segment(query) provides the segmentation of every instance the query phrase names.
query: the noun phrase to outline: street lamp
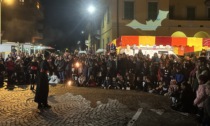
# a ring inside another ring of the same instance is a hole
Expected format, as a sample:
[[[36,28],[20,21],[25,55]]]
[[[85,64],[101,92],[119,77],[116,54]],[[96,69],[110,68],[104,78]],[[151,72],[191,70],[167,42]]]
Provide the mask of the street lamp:
[[[89,17],[91,17],[90,26],[90,50],[94,51],[93,50],[93,43],[92,38],[93,40],[93,34],[92,36],[93,32],[93,20],[94,22],[93,18],[93,14],[94,14],[96,9],[95,8],[93,5],[91,5],[87,8],[88,12],[92,15]]]
[[[92,5],[91,4],[88,8],[88,12],[91,14],[93,14],[95,11],[95,7]]]

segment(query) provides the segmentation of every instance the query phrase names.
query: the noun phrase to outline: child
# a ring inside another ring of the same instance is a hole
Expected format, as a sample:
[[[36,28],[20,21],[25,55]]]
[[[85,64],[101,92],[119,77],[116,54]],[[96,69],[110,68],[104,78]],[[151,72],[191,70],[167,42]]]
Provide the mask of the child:
[[[134,83],[135,89],[139,90],[143,90],[142,81],[141,79],[140,81],[140,77],[137,77]]]
[[[111,82],[109,76],[106,76],[106,77],[103,84],[102,85],[103,88],[106,89],[108,88],[108,90],[111,86]]]
[[[160,94],[163,88],[163,83],[162,82],[158,82],[158,84],[156,88],[155,88],[153,93],[158,94]]]
[[[95,87],[96,85],[96,81],[94,80],[94,76],[92,75],[90,75],[90,78],[87,83],[87,86],[91,87]]]
[[[172,107],[177,105],[177,100],[179,96],[179,91],[178,93],[179,89],[177,83],[175,79],[172,79],[170,82],[169,88],[168,91],[168,95],[170,96],[172,103]]]
[[[78,79],[78,86],[84,86],[86,81],[86,78],[84,74],[82,74]]]
[[[162,88],[160,92],[160,95],[164,95],[165,96],[168,92],[168,86],[166,82],[163,82],[162,84]]]
[[[125,87],[126,85],[126,90],[130,90],[131,85],[131,81],[129,75],[126,76]]]
[[[110,85],[112,85],[114,89],[119,89],[119,86],[118,85],[115,77],[113,77],[112,80],[112,84]]]
[[[51,80],[49,80],[49,84],[50,84],[54,85],[59,83],[60,81],[60,80],[57,75],[56,76],[54,71],[53,74],[49,79]]]
[[[118,89],[120,89],[124,90],[125,88],[124,81],[123,77],[119,74],[117,74],[117,79],[116,77],[117,83],[118,87],[119,85]]]
[[[143,82],[143,91],[148,92],[150,91],[151,94],[152,89],[151,84],[152,86],[151,77],[149,76],[147,76],[143,79],[145,79]]]

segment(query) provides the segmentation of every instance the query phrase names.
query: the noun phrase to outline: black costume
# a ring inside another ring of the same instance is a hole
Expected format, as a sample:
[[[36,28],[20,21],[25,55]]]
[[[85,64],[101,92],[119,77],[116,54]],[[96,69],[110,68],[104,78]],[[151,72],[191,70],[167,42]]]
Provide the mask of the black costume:
[[[47,73],[49,70],[49,63],[47,62],[47,58],[41,62],[40,67],[39,77],[38,77],[39,79],[37,84],[35,98],[35,102],[39,103],[38,104],[38,109],[43,108],[41,107],[49,108],[52,106],[49,106],[47,102],[49,90],[48,76]]]

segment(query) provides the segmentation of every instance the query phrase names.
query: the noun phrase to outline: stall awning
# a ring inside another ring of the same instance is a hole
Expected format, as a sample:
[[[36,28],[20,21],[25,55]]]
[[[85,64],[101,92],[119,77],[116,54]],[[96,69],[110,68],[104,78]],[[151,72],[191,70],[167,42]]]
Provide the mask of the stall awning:
[[[171,47],[172,46],[186,46],[187,44],[187,38],[179,37],[172,37]]]
[[[155,44],[155,36],[139,36],[139,45],[143,45],[146,46],[144,45],[154,46]]]
[[[207,46],[210,47],[210,38],[204,38],[202,44],[203,46]]]
[[[157,36],[155,42],[156,47],[157,46],[161,45],[166,46],[167,45],[171,45],[172,38],[170,37],[161,37]]]
[[[204,38],[186,37],[179,37],[155,36],[121,36],[120,38],[116,39],[116,43],[114,43],[117,47],[121,46],[125,46],[130,45],[128,46],[139,45],[144,45],[144,46],[148,45],[152,46],[154,45],[158,46],[161,45],[166,46],[164,45],[177,46],[190,46],[201,47],[206,46],[210,47],[210,38]]]
[[[130,46],[135,45],[139,45],[139,36],[122,36],[121,39],[122,43],[121,46],[125,46],[130,45]]]

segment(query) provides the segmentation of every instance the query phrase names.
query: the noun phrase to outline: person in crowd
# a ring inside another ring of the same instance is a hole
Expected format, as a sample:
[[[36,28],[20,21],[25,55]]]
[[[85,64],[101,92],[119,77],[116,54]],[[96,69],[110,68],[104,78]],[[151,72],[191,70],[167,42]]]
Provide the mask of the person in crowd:
[[[73,56],[72,55],[68,55],[66,59],[65,60],[66,63],[64,64],[66,64],[65,69],[65,76],[67,80],[73,79],[72,78],[72,68],[74,61],[73,60]]]
[[[177,110],[183,112],[191,113],[193,108],[193,99],[194,101],[193,96],[193,92],[191,87],[190,84],[187,83],[187,81],[185,81],[181,83],[181,88],[180,95],[177,102],[177,106],[173,107]]]
[[[179,97],[179,87],[176,80],[174,79],[172,79],[169,86],[168,91],[168,96],[170,96],[171,102],[171,107],[173,107],[177,105],[177,101]]]
[[[184,77],[185,75],[185,80],[188,81],[190,74],[190,73],[193,69],[193,64],[189,56],[185,56],[187,57],[184,59],[183,65]]]
[[[199,67],[198,63],[196,63],[193,70],[190,72],[188,83],[191,84],[192,89],[194,93],[194,96],[196,96],[196,91],[198,88],[199,83],[198,82],[198,78],[196,76],[197,70],[198,72]]]
[[[35,57],[31,60],[33,61],[29,64],[29,68],[27,69],[29,69],[30,77],[30,90],[34,90],[35,83],[37,82],[36,79],[37,81],[37,76],[38,72],[39,68],[38,70],[39,66],[38,62],[37,62]]]
[[[117,68],[116,67],[116,63],[113,57],[114,56],[109,56],[109,61],[108,59],[107,65],[106,65],[109,70],[110,77],[113,78],[111,77],[116,77],[116,72]]]
[[[86,80],[86,76],[84,74],[80,74],[82,75],[78,78],[78,86],[85,86]]]
[[[203,105],[204,109],[204,113],[202,123],[203,126],[210,126],[210,82],[208,82],[206,86],[205,90],[207,97],[205,101],[204,102],[204,107]]]
[[[111,84],[114,89],[119,89],[119,86],[117,82],[116,77],[113,77],[112,80]]]
[[[90,79],[88,81],[86,85],[89,87],[96,87],[96,82],[93,75],[90,75]]]
[[[5,58],[4,60],[3,55],[4,54],[0,53],[0,61],[4,62],[2,63],[5,64]]]
[[[169,65],[169,63],[166,63],[162,64],[161,72],[162,80],[164,82],[165,82],[166,85],[170,85],[171,75],[171,69]]]
[[[86,78],[90,79],[90,76],[93,75],[93,71],[94,67],[93,69],[94,65],[94,61],[95,61],[93,56],[89,56],[87,59],[88,75],[88,77]]]
[[[127,59],[125,54],[119,54],[117,60],[117,69],[118,73],[124,77],[126,73],[127,69]]]
[[[161,82],[162,87],[159,93],[160,95],[164,95],[164,96],[168,93],[168,89],[169,85],[164,82]]]
[[[144,81],[146,77],[149,76],[150,69],[149,68],[149,62],[144,61],[143,66],[141,73],[143,79]]]
[[[139,90],[143,90],[143,88],[142,84],[143,80],[141,80],[141,77],[137,76],[134,82],[135,89]]]
[[[207,61],[205,57],[199,57],[198,62],[198,68],[196,72],[196,76],[198,80],[198,83],[200,83],[199,77],[201,76],[199,75],[204,75],[208,77],[210,76],[210,72],[207,66]]]
[[[58,75],[59,73],[60,82],[63,83],[65,82],[65,64],[66,66],[65,61],[63,57],[64,56],[60,56],[58,62],[57,67]]]
[[[106,77],[102,85],[102,88],[107,89],[111,88],[112,84],[111,86],[111,81],[109,76],[106,76]]]
[[[54,71],[51,77],[50,75],[49,82],[49,84],[55,85],[59,83],[60,81],[60,80],[56,74],[55,73]]]
[[[128,74],[127,75],[125,80],[125,84],[126,88],[124,89],[129,90],[130,90],[131,84],[131,80]]]
[[[181,64],[178,64],[176,67],[176,72],[174,77],[178,86],[180,87],[181,83],[185,81],[185,77]]]
[[[151,77],[150,76],[146,76],[143,81],[142,85],[143,87],[143,91],[146,92],[150,91],[152,88],[152,84]]]
[[[100,86],[101,86],[103,79],[102,74],[103,68],[101,67],[99,67],[96,78],[97,85]]]
[[[24,54],[23,52],[23,59],[22,57],[23,61],[24,70],[25,80],[25,84],[29,84],[30,82],[30,74],[28,70],[28,68],[32,59],[28,53]]]
[[[16,84],[17,84],[21,85],[22,83],[22,85],[25,84],[26,80],[26,77],[24,71],[24,62],[23,61],[19,56],[15,62],[15,72]]]
[[[117,85],[120,87],[118,88],[124,90],[125,88],[125,82],[123,78],[123,76],[121,76],[118,72],[116,79],[117,81]]]
[[[150,70],[151,80],[153,84],[153,86],[157,86],[158,78],[158,73],[160,62],[160,58],[159,58],[157,53],[154,53],[153,58],[152,56]]]
[[[49,63],[47,61],[50,57],[50,56],[49,52],[45,51],[44,55],[44,59],[40,64],[40,71],[39,78],[36,88],[35,98],[34,100],[37,104],[38,102],[38,109],[47,108],[51,108],[51,107],[48,103],[48,99],[49,87],[48,76],[48,72],[50,69]]]
[[[4,76],[6,68],[5,68],[4,63],[1,58],[0,60],[0,88],[3,87],[4,83]]]
[[[160,94],[163,88],[163,83],[162,82],[158,82],[157,87],[153,89],[153,93],[158,94]]]
[[[7,86],[8,89],[11,85],[12,87],[12,85],[14,82],[12,80],[12,76],[15,71],[15,64],[13,60],[12,61],[12,57],[8,57],[8,59],[5,64],[6,68],[7,75],[8,79]]]
[[[205,88],[206,84],[208,81],[208,77],[205,75],[200,75],[199,78],[199,84],[198,88],[196,92],[196,98],[194,100],[194,104],[197,108],[198,117],[198,121],[201,122],[201,120],[203,117],[203,105],[205,100],[207,96],[205,92]]]

